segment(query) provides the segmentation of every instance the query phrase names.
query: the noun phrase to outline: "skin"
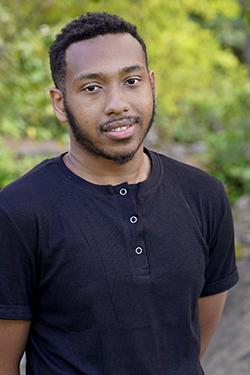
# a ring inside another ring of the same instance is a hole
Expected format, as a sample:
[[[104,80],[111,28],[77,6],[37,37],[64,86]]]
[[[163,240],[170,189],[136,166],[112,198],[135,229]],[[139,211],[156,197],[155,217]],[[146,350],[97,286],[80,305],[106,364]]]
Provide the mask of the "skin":
[[[64,160],[67,166],[76,174],[92,183],[99,184],[118,184],[126,181],[130,183],[137,183],[146,179],[150,172],[150,161],[143,151],[143,140],[151,124],[153,116],[155,79],[153,72],[148,72],[143,51],[139,43],[130,34],[117,34],[97,37],[92,39],[72,44],[66,51],[66,59],[67,65],[65,87],[65,95],[58,88],[53,88],[49,91],[56,116],[60,122],[65,123],[69,122],[70,149]],[[11,375],[18,375],[20,360],[25,349],[31,322],[27,321],[0,320],[0,374]],[[221,316],[225,303],[227,292],[199,299],[199,316],[201,339],[200,358],[205,351],[210,341]],[[134,127],[132,135],[124,139],[110,139],[102,130],[108,122],[112,122],[125,117],[139,120]],[[71,125],[75,125],[81,136],[95,147],[95,152],[76,139]],[[85,74],[102,73],[94,78]],[[99,154],[94,153],[99,149]]]
[[[228,293],[227,291],[220,293],[206,297],[200,298],[198,302],[199,308],[199,315],[200,335],[201,339],[200,354],[200,359],[203,357],[214,334],[216,328],[219,322],[223,312]]]
[[[152,122],[154,97],[154,73],[148,71],[146,64],[144,53],[138,41],[129,34],[110,34],[71,44],[66,53],[67,70],[65,84],[65,96],[60,90],[52,88],[50,92],[53,105],[58,120],[65,123],[74,121],[75,125],[101,154],[100,156],[92,152],[75,138],[71,126],[70,131],[70,150],[65,159],[66,165],[82,178],[97,184],[118,184],[124,182],[135,183],[145,180],[148,176],[150,169],[150,163],[147,156],[143,152],[143,147],[142,143]],[[131,137],[120,140],[109,139],[103,129],[106,123],[129,117],[138,120]],[[124,163],[116,162],[122,158],[129,160]]]
[[[19,375],[19,367],[22,356],[24,352],[27,340],[31,322],[23,320],[0,320],[0,374],[11,375]]]

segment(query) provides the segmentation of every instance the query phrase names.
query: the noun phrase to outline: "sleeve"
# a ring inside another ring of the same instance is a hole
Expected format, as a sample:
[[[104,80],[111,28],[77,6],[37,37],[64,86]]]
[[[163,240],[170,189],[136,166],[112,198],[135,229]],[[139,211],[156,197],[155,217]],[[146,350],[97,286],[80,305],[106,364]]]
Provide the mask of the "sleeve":
[[[236,264],[234,244],[234,230],[231,209],[230,205],[223,187],[219,194],[218,192],[216,206],[213,208],[212,223],[211,227],[214,229],[211,232],[209,244],[209,258],[205,273],[205,283],[200,296],[203,297],[223,292],[231,288],[237,283],[239,278]]]
[[[35,275],[35,255],[28,246],[23,235],[17,226],[4,210],[0,209],[0,319],[15,319],[30,320],[32,317],[32,313],[33,295]]]

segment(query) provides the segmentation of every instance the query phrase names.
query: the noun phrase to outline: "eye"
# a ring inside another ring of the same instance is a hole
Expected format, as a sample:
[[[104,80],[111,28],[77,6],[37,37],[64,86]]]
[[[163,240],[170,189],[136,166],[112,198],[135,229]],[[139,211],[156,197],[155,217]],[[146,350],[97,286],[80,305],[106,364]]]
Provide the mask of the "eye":
[[[132,78],[128,78],[125,82],[128,86],[135,86],[142,80],[137,77],[130,77]]]
[[[90,85],[84,88],[83,91],[85,91],[89,93],[93,93],[99,90],[101,87],[97,85],[91,84],[93,85]]]

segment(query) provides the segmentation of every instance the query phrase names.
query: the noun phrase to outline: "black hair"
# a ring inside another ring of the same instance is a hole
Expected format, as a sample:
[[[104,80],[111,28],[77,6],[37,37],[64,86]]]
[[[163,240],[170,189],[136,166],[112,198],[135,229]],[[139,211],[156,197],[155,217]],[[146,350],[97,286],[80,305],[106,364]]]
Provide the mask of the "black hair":
[[[100,35],[122,33],[129,33],[140,43],[145,55],[146,65],[148,64],[146,46],[143,40],[139,35],[135,26],[116,15],[114,15],[104,12],[96,12],[94,13],[87,13],[86,15],[82,15],[78,18],[73,20],[64,27],[59,34],[57,34],[49,52],[51,73],[56,87],[64,91],[66,68],[66,58],[65,60],[66,49],[73,43],[92,38]]]

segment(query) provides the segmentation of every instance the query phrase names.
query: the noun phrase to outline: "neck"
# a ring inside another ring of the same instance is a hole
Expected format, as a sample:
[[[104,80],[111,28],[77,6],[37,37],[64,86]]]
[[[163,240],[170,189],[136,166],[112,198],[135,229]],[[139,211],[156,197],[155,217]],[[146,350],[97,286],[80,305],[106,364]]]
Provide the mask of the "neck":
[[[98,157],[93,156],[87,153],[80,153],[76,150],[71,148],[69,152],[64,157],[64,162],[69,169],[75,174],[84,179],[92,183],[100,185],[117,185],[126,181],[130,184],[133,184],[141,182],[147,179],[150,173],[151,166],[149,157],[143,152],[143,146],[141,146],[135,154],[133,159],[122,165],[119,165],[113,161]]]

